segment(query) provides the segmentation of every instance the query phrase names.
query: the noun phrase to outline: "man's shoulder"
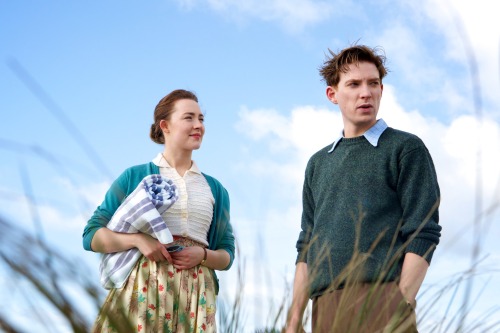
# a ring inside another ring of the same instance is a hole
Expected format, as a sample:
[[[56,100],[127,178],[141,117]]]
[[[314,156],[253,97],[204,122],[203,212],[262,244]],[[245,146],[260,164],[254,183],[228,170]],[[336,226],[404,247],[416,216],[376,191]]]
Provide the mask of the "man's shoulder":
[[[423,141],[416,135],[412,133],[404,131],[390,127],[388,127],[381,136],[380,140],[381,143],[385,142],[397,145],[401,145],[408,146],[408,145],[417,147],[424,146]]]
[[[321,159],[327,157],[333,145],[333,143],[330,143],[330,144],[324,147],[317,151],[310,157],[310,161]]]
[[[332,146],[332,144],[330,144],[319,150],[312,155],[309,159],[307,163],[306,169],[306,173],[310,173],[310,172],[318,167],[319,166],[320,167],[325,164],[323,163],[330,155],[329,151],[331,150]]]

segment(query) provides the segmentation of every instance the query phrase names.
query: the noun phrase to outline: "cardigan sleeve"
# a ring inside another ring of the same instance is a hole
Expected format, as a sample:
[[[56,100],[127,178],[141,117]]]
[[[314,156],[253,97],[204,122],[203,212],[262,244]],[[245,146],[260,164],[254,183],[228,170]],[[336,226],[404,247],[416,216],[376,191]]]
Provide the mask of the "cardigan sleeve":
[[[226,266],[224,270],[228,270],[232,265],[235,255],[235,240],[232,227],[230,221],[230,207],[229,196],[226,190],[223,188],[224,193],[223,196],[223,208],[218,219],[224,222],[219,222],[220,226],[222,227],[220,231],[220,237],[218,237],[215,247],[217,249],[222,249],[228,252],[230,259],[228,266]]]
[[[97,230],[107,225],[115,212],[116,211],[127,194],[127,189],[129,182],[130,174],[129,170],[126,170],[114,181],[108,190],[101,205],[97,207],[84,229],[83,236],[83,246],[85,250],[92,251],[91,244],[93,237]]]
[[[235,240],[232,227],[230,221],[230,204],[229,195],[226,189],[222,185],[221,183],[214,178],[203,173],[212,190],[215,200],[214,215],[212,223],[210,227],[208,237],[209,249],[214,250],[223,249],[230,255],[230,261],[228,265],[224,270],[228,270],[232,265],[235,255]]]
[[[94,235],[97,230],[103,227],[106,227],[115,212],[123,201],[137,186],[142,179],[148,175],[159,173],[159,168],[152,162],[150,162],[145,164],[137,165],[127,168],[112,184],[107,192],[101,205],[97,208],[85,227],[83,234],[83,246],[85,250],[92,251],[91,244]]]

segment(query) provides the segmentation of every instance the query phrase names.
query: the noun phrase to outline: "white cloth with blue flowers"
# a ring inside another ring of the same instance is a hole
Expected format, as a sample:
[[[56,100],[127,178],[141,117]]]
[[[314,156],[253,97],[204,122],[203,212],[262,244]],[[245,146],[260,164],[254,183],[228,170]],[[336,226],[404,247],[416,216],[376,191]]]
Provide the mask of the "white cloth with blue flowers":
[[[169,179],[158,174],[155,174],[146,176],[137,187],[122,203],[115,212],[107,226],[112,231],[123,233],[136,233],[140,232],[145,233],[157,239],[163,244],[167,244],[173,242],[173,237],[161,215],[176,202],[179,196],[178,190],[174,183]],[[100,270],[100,281],[103,287],[107,289],[123,287],[135,264],[142,255],[136,247],[125,251],[101,255]]]

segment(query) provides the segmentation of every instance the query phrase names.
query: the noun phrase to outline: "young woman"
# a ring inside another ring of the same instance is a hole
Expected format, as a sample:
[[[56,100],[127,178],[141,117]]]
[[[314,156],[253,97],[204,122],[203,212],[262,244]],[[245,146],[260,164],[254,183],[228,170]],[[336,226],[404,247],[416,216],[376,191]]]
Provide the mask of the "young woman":
[[[86,250],[104,253],[114,253],[136,248],[142,254],[123,286],[111,289],[93,327],[93,332],[216,332],[215,313],[218,281],[214,270],[228,270],[232,265],[235,250],[233,234],[229,219],[229,197],[227,191],[216,179],[201,172],[192,158],[192,151],[200,148],[205,131],[204,116],[200,109],[196,95],[187,90],[175,90],[160,100],[154,111],[154,123],[151,127],[150,136],[155,143],[164,144],[164,148],[152,162],[128,168],[114,182],[106,194],[103,202],[94,213],[85,228],[83,236],[83,245]],[[146,233],[118,233],[106,227],[123,200],[132,193],[145,176],[158,174],[171,180],[178,190],[178,200],[161,215],[174,239],[173,243],[163,244]],[[173,245],[182,245],[182,250],[169,253],[166,248]]]

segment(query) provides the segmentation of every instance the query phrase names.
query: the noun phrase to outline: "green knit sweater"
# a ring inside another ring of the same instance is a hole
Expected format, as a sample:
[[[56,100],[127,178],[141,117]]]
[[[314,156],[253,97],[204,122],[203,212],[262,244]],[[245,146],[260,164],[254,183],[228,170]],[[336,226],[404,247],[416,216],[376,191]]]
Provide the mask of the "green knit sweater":
[[[421,256],[430,263],[434,249],[439,242],[441,227],[438,223],[439,218],[438,211],[440,193],[435,170],[430,154],[422,141],[417,136],[388,127],[382,134],[376,147],[372,146],[363,136],[349,139],[342,138],[333,152],[329,153],[331,145],[324,148],[312,156],[307,165],[303,190],[303,202],[302,229],[297,243],[298,261],[306,262],[308,266],[311,299],[329,290],[338,289],[351,281],[368,282],[397,280],[400,275],[404,253],[411,252]]]

